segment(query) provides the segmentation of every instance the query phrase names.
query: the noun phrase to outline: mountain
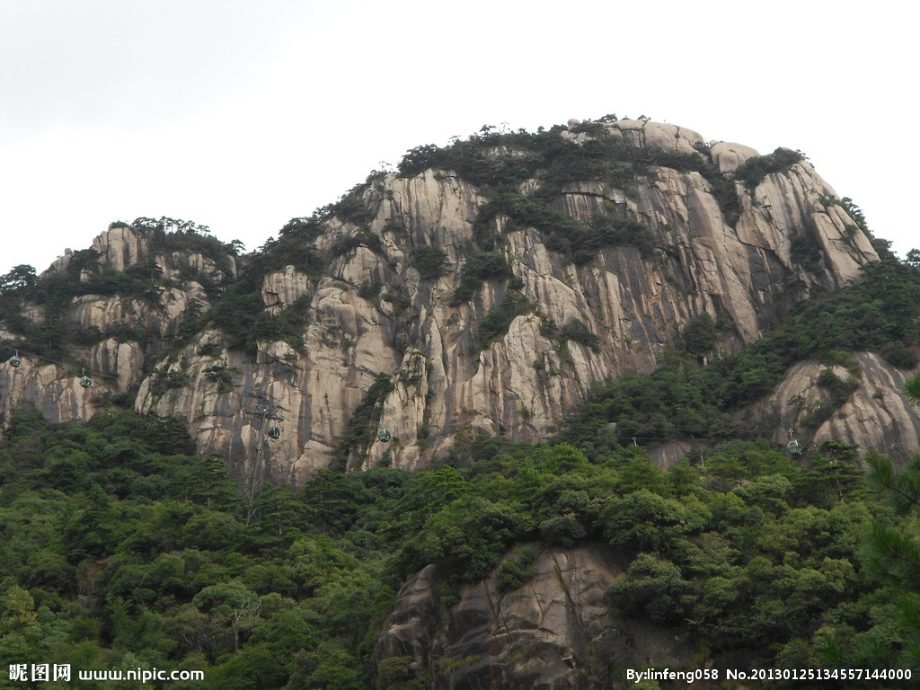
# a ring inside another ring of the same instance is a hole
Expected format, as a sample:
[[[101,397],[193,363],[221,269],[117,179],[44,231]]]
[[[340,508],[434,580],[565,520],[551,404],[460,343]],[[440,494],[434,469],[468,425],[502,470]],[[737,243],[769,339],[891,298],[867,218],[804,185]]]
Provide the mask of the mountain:
[[[709,314],[718,330],[703,359],[737,352],[786,320],[797,301],[859,281],[861,267],[879,259],[856,208],[840,199],[800,153],[782,149],[764,157],[742,145],[705,141],[699,134],[673,125],[609,118],[531,134],[484,132],[446,148],[420,147],[409,152],[397,171],[377,174],[310,218],[294,219],[259,251],[243,256],[193,224],[168,219],[115,223],[86,250],[65,254],[32,285],[20,287],[21,299],[5,313],[3,337],[10,352],[18,346],[24,365],[0,370],[0,413],[28,401],[52,421],[89,418],[112,400],[134,394],[137,412],[186,418],[200,454],[220,454],[234,477],[250,476],[261,417],[246,414],[258,394],[278,406],[280,436],[263,444],[268,480],[300,483],[325,466],[421,468],[463,438],[482,433],[523,441],[544,439],[599,384],[629,373],[653,371],[696,319]],[[846,411],[846,440],[902,454],[918,450],[908,430],[920,428],[908,405],[894,404],[901,375],[887,369],[859,404]],[[781,443],[795,421],[788,415],[770,433]],[[79,387],[77,376],[84,369],[96,375],[91,390]],[[802,376],[781,390],[790,397],[804,392]],[[893,424],[904,430],[894,448],[885,444]],[[661,449],[662,462],[672,462],[681,447]],[[814,438],[841,431],[836,421]],[[378,429],[389,431],[390,442],[377,440]]]
[[[190,221],[144,218],[114,223],[85,250],[69,251],[40,275],[23,265],[0,277],[0,413],[0,669],[48,657],[99,668],[205,669],[204,688],[624,688],[638,685],[628,674],[648,667],[679,669],[684,676],[647,681],[639,687],[684,687],[688,670],[699,669],[698,687],[731,687],[726,670],[861,669],[876,674],[852,686],[869,688],[920,669],[916,521],[920,497],[920,421],[904,388],[920,357],[920,261],[894,258],[850,199],[837,197],[800,152],[780,149],[766,155],[670,125],[608,117],[531,133],[484,130],[447,147],[421,146],[408,152],[396,171],[375,172],[335,203],[290,222],[258,251],[246,254]]]

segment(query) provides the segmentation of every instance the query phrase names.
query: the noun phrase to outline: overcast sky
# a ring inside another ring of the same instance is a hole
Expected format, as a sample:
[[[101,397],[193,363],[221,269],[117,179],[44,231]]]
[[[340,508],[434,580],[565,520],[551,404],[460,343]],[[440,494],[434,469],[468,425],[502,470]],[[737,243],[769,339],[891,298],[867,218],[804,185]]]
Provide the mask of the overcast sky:
[[[613,113],[678,124],[710,139],[743,143],[767,154],[779,146],[802,150],[836,191],[860,204],[875,235],[892,240],[899,255],[920,244],[905,204],[916,192],[920,139],[908,131],[916,105],[917,45],[906,5],[890,3],[772,2],[603,2],[400,1],[86,0],[0,0],[0,229],[4,240],[0,272],[25,262],[43,271],[66,248],[83,249],[114,220],[167,216],[204,223],[223,241],[239,239],[252,251],[276,234],[287,220],[333,201],[385,161],[395,165],[407,149],[426,143],[447,144],[451,136],[465,137],[487,124],[534,128]]]

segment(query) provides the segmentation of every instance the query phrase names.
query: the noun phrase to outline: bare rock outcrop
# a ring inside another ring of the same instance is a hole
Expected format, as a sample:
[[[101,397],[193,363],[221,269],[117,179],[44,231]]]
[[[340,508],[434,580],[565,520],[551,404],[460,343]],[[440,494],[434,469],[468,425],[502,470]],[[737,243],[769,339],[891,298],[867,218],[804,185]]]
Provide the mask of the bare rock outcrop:
[[[798,439],[811,438],[813,449],[826,440],[860,445],[864,449],[874,449],[899,461],[920,454],[920,416],[917,409],[903,395],[902,388],[907,375],[873,353],[854,353],[853,358],[858,367],[858,373],[854,374],[841,366],[831,366],[815,362],[804,362],[794,365],[767,401],[747,414],[753,417],[767,417],[771,415],[778,421],[773,438],[779,443],[787,443],[790,429]],[[819,383],[819,377],[824,369],[830,369],[840,381],[849,382],[853,389],[842,404],[833,411],[826,407],[831,401],[832,391]],[[827,410],[825,419],[816,427],[811,422],[823,410]]]
[[[276,271],[265,276],[262,283],[261,294],[264,305],[273,313],[278,313],[286,307],[293,305],[297,300],[311,292],[312,286],[308,276],[295,270],[294,266],[288,266],[282,271]]]
[[[0,365],[0,415],[6,420],[17,405],[27,403],[39,411],[47,421],[54,423],[70,421],[76,419],[88,419],[99,409],[93,402],[94,390],[80,386],[80,371],[74,371],[56,364],[33,364],[28,358],[23,358],[20,367],[13,367],[7,363]]]
[[[706,180],[699,175],[661,168],[639,181],[634,196],[598,183],[569,184],[553,206],[579,221],[588,222],[596,211],[610,207],[653,228],[660,253],[651,261],[630,246],[601,249],[592,263],[579,267],[547,249],[541,232],[529,227],[504,234],[503,254],[522,283],[521,294],[533,308],[512,321],[505,335],[479,348],[476,341],[482,319],[501,305],[509,293],[502,287],[487,283],[471,302],[452,308],[444,298],[457,287],[464,257],[471,249],[474,190],[448,176],[438,182],[430,171],[409,181],[391,177],[383,181],[383,195],[396,201],[380,205],[375,222],[397,219],[410,236],[384,235],[386,251],[377,270],[385,271],[384,259],[396,264],[419,319],[407,330],[414,358],[425,357],[428,389],[398,390],[384,409],[381,425],[397,430],[400,444],[369,447],[364,466],[375,464],[386,455],[398,466],[416,467],[426,456],[444,449],[460,429],[530,441],[539,439],[583,398],[592,383],[613,378],[624,372],[650,371],[690,319],[703,311],[729,318],[736,334],[721,345],[728,351],[755,340],[783,318],[794,300],[793,285],[804,291],[838,288],[857,278],[859,265],[878,258],[865,236],[853,233],[839,206],[821,204],[821,199],[835,194],[805,161],[783,174],[769,175],[752,194],[738,185],[744,211],[734,227],[727,225]],[[429,243],[445,252],[453,271],[433,284],[416,283],[403,267],[412,243]],[[826,270],[818,276],[801,270],[792,251],[796,238],[805,233],[822,246]],[[595,348],[570,340],[561,342],[546,334],[545,323],[564,324],[579,320],[598,338]],[[625,121],[617,129],[643,146],[650,133],[665,130]],[[690,150],[702,138],[666,127],[667,140],[680,148],[683,135]],[[401,201],[412,193],[411,208],[426,211],[407,215]]]
[[[718,351],[733,352],[781,322],[800,295],[836,289],[859,278],[859,267],[879,256],[807,160],[770,173],[752,190],[734,181],[739,209],[728,219],[710,181],[699,172],[649,165],[622,189],[605,180],[568,181],[541,202],[587,227],[598,213],[643,224],[651,249],[624,244],[602,247],[585,262],[548,248],[546,232],[498,213],[484,224],[480,214],[489,194],[450,170],[427,170],[405,178],[392,173],[374,179],[356,201],[361,213],[327,219],[310,241],[323,267],[310,275],[292,264],[268,271],[255,285],[268,316],[276,316],[295,305],[305,324],[297,337],[259,342],[257,356],[229,349],[230,333],[201,331],[182,348],[170,344],[188,318],[211,310],[223,280],[237,274],[237,259],[171,249],[142,228],[115,226],[92,243],[103,269],[119,272],[144,261],[142,271],[160,272],[164,280],[154,294],[80,295],[63,316],[72,326],[100,331],[101,340],[80,355],[106,376],[99,384],[114,393],[138,384],[137,411],[185,417],[202,453],[220,453],[237,476],[244,476],[259,434],[258,421],[244,412],[252,394],[269,396],[283,411],[282,435],[266,447],[267,474],[274,480],[300,482],[328,463],[361,402],[374,405],[371,423],[388,432],[390,440],[373,440],[348,448],[348,467],[355,469],[384,464],[408,468],[422,467],[463,435],[486,433],[524,441],[541,440],[586,396],[592,385],[627,373],[652,371],[690,320],[706,311],[724,324]],[[603,123],[604,131],[632,146],[658,148],[677,156],[705,152],[727,178],[756,151],[733,144],[707,144],[697,132],[644,119]],[[514,277],[481,282],[464,301],[452,299],[487,235]],[[0,372],[0,391],[45,405],[54,397],[35,381],[24,387]],[[443,266],[436,277],[423,273],[416,261],[420,247],[443,254]],[[579,124],[562,133],[577,146],[589,146],[592,128]],[[381,374],[389,378],[390,389],[381,401],[365,401],[365,395]],[[519,185],[522,196],[539,194],[542,181],[534,178]],[[796,251],[807,244],[815,259],[805,268]],[[62,404],[52,417],[68,420],[71,408]],[[68,271],[66,255],[52,269]]]
[[[118,275],[140,262],[153,262],[139,277],[164,278],[166,283],[153,290],[99,294],[89,292],[68,298],[68,303],[52,305],[63,328],[80,334],[80,340],[97,342],[87,345],[75,344],[70,354],[79,365],[69,365],[22,352],[22,366],[16,368],[6,363],[0,365],[0,412],[5,420],[17,405],[34,405],[49,421],[64,422],[76,419],[86,420],[103,408],[108,395],[128,392],[140,384],[157,353],[164,349],[189,315],[209,311],[213,301],[196,277],[200,275],[207,280],[220,280],[224,272],[235,276],[237,260],[231,255],[226,255],[223,268],[201,253],[177,251],[157,252],[151,245],[148,231],[119,224],[114,225],[93,240],[91,254],[97,265],[95,275]],[[42,276],[64,275],[71,268],[74,252],[67,250]],[[39,305],[25,304],[22,315],[34,323],[43,323],[47,309]],[[82,373],[91,373],[92,386],[88,388],[78,385]],[[79,278],[85,284],[94,274],[82,267]],[[0,332],[3,338],[16,341],[17,333]]]
[[[623,617],[610,604],[605,595],[621,574],[608,545],[590,544],[571,549],[551,548],[539,553],[532,567],[533,577],[517,590],[501,594],[497,588],[498,576],[494,573],[480,584],[461,587],[457,602],[444,612],[440,594],[442,581],[435,566],[427,567],[401,588],[396,609],[386,622],[377,646],[376,663],[393,671],[398,664],[407,676],[426,679],[426,687],[533,688],[556,690],[580,687],[627,688],[612,672],[625,667],[680,667],[690,663],[696,650],[690,637],[681,631]]]
[[[722,173],[732,173],[750,158],[760,155],[755,149],[738,144],[723,142],[715,142],[711,144],[711,154],[714,162]]]
[[[684,153],[692,153],[705,143],[703,137],[695,131],[665,123],[659,123],[644,119],[634,120],[625,119],[605,125],[609,132],[620,135],[636,147],[651,147],[669,151],[676,151]]]
[[[148,244],[145,238],[138,235],[132,228],[118,225],[95,238],[92,246],[99,254],[104,265],[118,271],[123,271],[127,267],[139,262],[147,253]]]

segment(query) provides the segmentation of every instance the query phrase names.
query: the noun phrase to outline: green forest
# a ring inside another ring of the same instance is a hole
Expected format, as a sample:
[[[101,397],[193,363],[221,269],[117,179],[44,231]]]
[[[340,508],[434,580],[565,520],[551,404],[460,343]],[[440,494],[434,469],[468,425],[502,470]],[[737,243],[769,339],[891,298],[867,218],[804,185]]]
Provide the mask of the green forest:
[[[437,683],[437,666],[420,678],[391,662],[382,674],[373,661],[377,635],[401,584],[429,562],[442,566],[444,612],[464,584],[477,582],[498,567],[501,591],[513,591],[529,578],[529,564],[540,549],[589,541],[609,542],[630,564],[625,578],[607,592],[610,604],[625,613],[687,629],[707,655],[735,648],[767,651],[777,668],[917,668],[920,661],[920,552],[917,541],[920,459],[895,472],[889,460],[868,453],[869,475],[860,468],[858,448],[827,441],[808,460],[791,458],[765,441],[729,441],[710,448],[664,472],[637,447],[618,447],[589,455],[571,443],[517,444],[483,436],[456,449],[443,465],[417,472],[381,468],[351,474],[323,471],[301,488],[271,487],[259,495],[256,519],[246,526],[246,502],[217,459],[196,458],[182,423],[115,411],[82,423],[48,425],[36,412],[17,412],[0,447],[0,665],[27,660],[64,660],[80,668],[204,669],[206,681],[169,683],[170,687],[243,688],[422,688]],[[99,687],[100,683],[76,681],[56,686]],[[875,681],[846,687],[887,687]]]

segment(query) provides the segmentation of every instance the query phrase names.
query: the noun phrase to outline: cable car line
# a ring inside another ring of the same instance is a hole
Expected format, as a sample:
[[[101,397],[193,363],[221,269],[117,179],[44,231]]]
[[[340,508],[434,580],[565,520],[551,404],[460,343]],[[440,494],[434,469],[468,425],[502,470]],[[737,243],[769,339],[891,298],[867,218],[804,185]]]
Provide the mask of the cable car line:
[[[15,348],[13,356],[6,361],[14,368],[20,368],[23,361],[23,357],[27,356],[39,362],[45,362],[66,368],[72,368],[71,364],[42,355],[23,351],[21,355],[19,350]],[[79,379],[80,384],[84,389],[93,386],[93,376],[118,381],[118,376],[114,374],[109,374],[92,370],[81,366],[81,375]],[[40,366],[36,364],[32,366]]]

